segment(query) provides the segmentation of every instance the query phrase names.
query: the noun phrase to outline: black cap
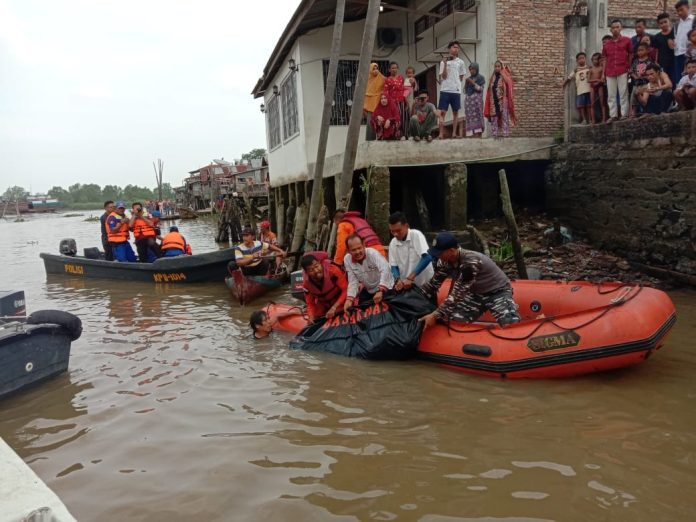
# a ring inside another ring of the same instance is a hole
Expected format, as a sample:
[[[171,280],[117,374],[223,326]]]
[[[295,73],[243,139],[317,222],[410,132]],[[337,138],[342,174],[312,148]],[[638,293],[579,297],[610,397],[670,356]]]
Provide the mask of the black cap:
[[[446,250],[453,248],[457,248],[458,244],[456,238],[449,232],[444,231],[437,234],[436,238],[433,240],[432,247],[428,250],[428,254],[432,257],[437,258]]]
[[[172,232],[178,232],[179,230],[177,226],[170,226],[169,231]]]
[[[242,231],[242,235],[255,235],[253,229],[249,227],[245,227]]]

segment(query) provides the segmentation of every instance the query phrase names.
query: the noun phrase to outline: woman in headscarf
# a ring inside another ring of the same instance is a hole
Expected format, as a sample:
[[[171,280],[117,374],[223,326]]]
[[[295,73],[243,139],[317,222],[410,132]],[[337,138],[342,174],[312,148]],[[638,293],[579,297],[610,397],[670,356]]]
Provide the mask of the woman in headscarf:
[[[381,95],[380,102],[375,109],[372,115],[371,125],[375,133],[377,140],[398,140],[401,136],[401,123],[399,110],[392,100],[389,99],[386,93]]]
[[[378,64],[373,62],[370,66],[364,103],[364,111],[365,111],[368,124],[366,137],[367,141],[375,139],[370,123],[371,121],[372,114],[379,103],[381,94],[383,93],[384,89],[385,76],[379,71]]]
[[[406,104],[404,93],[405,80],[399,73],[399,65],[395,62],[391,62],[389,68],[390,75],[385,79],[384,88],[384,92],[392,103],[393,102],[399,111],[400,121],[403,126],[407,125],[409,118],[409,109]],[[400,134],[405,137],[408,135],[403,127]]]
[[[479,72],[479,64],[473,61],[469,66],[470,77],[465,79],[465,107],[466,137],[476,136],[481,138],[485,127],[483,112],[483,87],[485,84],[485,79]]]
[[[495,61],[494,71],[490,79],[485,103],[484,116],[490,121],[493,138],[498,138],[501,131],[504,137],[508,137],[510,124],[516,124],[516,118],[514,104],[514,85],[508,68],[503,66],[502,61]]]

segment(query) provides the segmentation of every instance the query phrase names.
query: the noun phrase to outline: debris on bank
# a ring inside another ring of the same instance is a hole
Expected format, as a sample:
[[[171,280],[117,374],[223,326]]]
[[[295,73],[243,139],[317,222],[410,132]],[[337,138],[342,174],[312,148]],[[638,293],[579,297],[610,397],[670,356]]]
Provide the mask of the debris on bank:
[[[669,281],[658,279],[638,270],[625,259],[612,253],[595,248],[574,235],[567,227],[545,215],[518,215],[517,220],[525,261],[530,279],[563,280],[585,280],[595,282],[608,282],[615,281],[636,283],[662,289],[673,287]],[[504,221],[500,219],[479,221],[472,223],[476,233],[469,234],[478,248],[483,251],[487,248],[490,256],[510,277],[518,277],[508,232]],[[484,240],[486,245],[477,244]]]

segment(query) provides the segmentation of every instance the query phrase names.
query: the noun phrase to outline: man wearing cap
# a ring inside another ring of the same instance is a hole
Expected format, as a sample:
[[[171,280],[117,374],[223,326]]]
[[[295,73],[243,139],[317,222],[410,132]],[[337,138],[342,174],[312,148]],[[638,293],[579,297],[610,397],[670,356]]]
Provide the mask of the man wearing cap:
[[[489,257],[481,253],[460,248],[454,236],[448,232],[441,232],[436,237],[428,253],[438,260],[433,278],[422,287],[423,292],[431,297],[437,295],[438,290],[447,277],[451,277],[454,283],[448,296],[435,311],[421,318],[426,327],[434,325],[437,320],[446,321],[454,320],[464,322],[474,322],[488,309],[500,325],[512,324],[520,321],[517,306],[512,297],[512,289],[509,278],[505,274]]]
[[[264,242],[256,240],[254,232],[250,227],[245,227],[242,232],[242,237],[243,241],[235,247],[235,264],[241,268],[244,275],[267,275],[270,270],[270,265],[269,260],[264,258],[269,251],[276,252],[276,266],[280,266],[280,258],[285,257],[286,252],[277,246]]]
[[[347,274],[348,282],[347,296],[344,305],[344,311],[348,311],[354,304],[362,303],[369,301],[379,304],[387,291],[392,290],[394,286],[394,279],[389,263],[378,251],[370,247],[365,247],[363,240],[358,234],[354,233],[345,240],[347,252],[344,258],[344,266]],[[362,284],[362,289],[358,295],[358,290]]]
[[[108,240],[112,250],[113,260],[120,262],[136,262],[137,258],[129,242],[129,220],[125,215],[125,203],[119,200],[115,205],[115,210],[106,218],[106,227]]]
[[[269,244],[270,245],[278,245],[277,238],[276,234],[270,230],[270,222],[267,220],[263,220],[260,224],[260,231],[261,229],[260,239],[261,241]]]
[[[164,257],[174,257],[187,254],[189,255],[193,253],[190,246],[186,241],[183,235],[181,235],[177,226],[171,226],[167,235],[162,239],[161,248]]]
[[[411,110],[412,116],[410,120],[409,131],[410,136],[413,136],[414,141],[420,141],[424,139],[428,142],[432,142],[432,131],[437,122],[437,110],[433,104],[428,101],[428,92],[422,89],[418,94]]]

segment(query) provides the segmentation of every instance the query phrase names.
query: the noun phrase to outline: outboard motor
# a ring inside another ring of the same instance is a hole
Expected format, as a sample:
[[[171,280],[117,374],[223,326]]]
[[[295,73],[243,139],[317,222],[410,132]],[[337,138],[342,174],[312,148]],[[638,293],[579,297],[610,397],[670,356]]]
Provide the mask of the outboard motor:
[[[59,250],[60,254],[68,256],[75,256],[77,252],[76,240],[69,238],[67,239],[63,239],[60,241]]]
[[[299,300],[304,302],[305,291],[303,287],[303,270],[298,270],[291,273],[290,278],[290,287],[291,295],[295,298]]]

